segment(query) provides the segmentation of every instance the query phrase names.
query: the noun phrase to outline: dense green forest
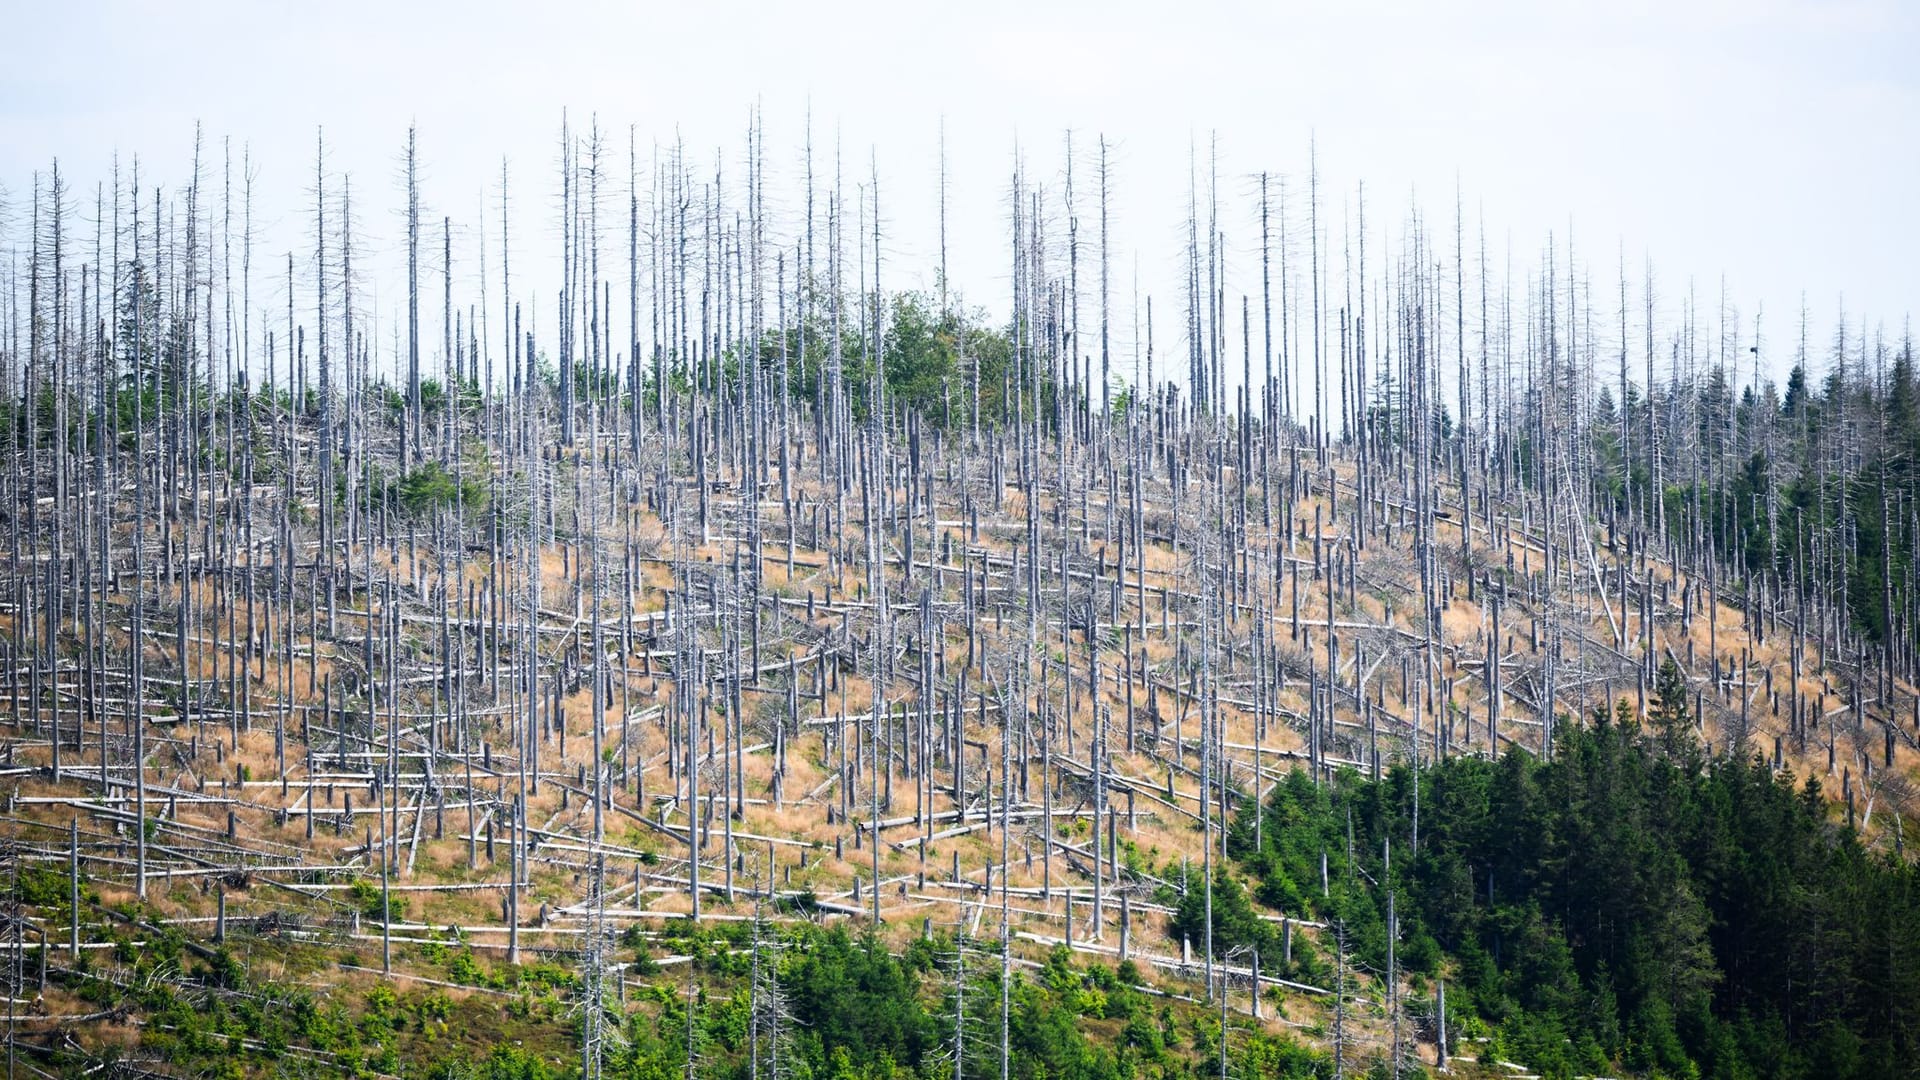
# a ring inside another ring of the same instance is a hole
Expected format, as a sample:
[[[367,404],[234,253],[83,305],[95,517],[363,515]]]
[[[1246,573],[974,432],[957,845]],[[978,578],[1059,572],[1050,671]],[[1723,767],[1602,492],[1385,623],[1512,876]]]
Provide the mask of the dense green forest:
[[[1384,977],[1391,961],[1417,992],[1444,978],[1452,1032],[1487,1038],[1492,1055],[1521,1061],[1549,1076],[1604,1075],[1618,1068],[1650,1075],[1755,1078],[1912,1076],[1920,1051],[1920,877],[1910,864],[1864,850],[1853,831],[1837,824],[1817,778],[1772,773],[1759,757],[1707,758],[1694,739],[1684,684],[1669,664],[1645,727],[1623,703],[1614,716],[1599,708],[1584,726],[1569,725],[1550,760],[1514,748],[1499,760],[1456,756],[1417,770],[1405,765],[1374,782],[1349,771],[1323,787],[1294,771],[1262,808],[1258,844],[1251,808],[1234,821],[1229,844],[1261,900],[1298,916],[1326,919],[1347,944],[1346,964]],[[1230,889],[1215,891],[1215,948],[1271,944],[1269,924],[1235,918]],[[1399,933],[1389,934],[1390,903]]]

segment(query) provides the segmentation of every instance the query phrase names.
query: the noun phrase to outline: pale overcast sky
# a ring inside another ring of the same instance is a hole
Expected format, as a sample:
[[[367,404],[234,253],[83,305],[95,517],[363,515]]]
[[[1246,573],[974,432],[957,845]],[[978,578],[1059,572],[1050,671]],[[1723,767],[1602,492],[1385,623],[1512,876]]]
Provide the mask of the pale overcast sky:
[[[196,119],[204,124],[217,176],[220,137],[250,144],[257,171],[258,259],[311,254],[304,227],[316,126],[326,127],[330,173],[351,173],[365,243],[393,251],[400,242],[398,160],[409,121],[419,124],[427,206],[456,220],[456,270],[477,275],[472,225],[486,206],[489,245],[496,244],[499,159],[513,161],[518,255],[552,242],[560,111],[583,123],[594,112],[623,152],[628,124],[646,147],[679,134],[705,158],[721,145],[737,167],[750,107],[762,104],[774,178],[794,179],[809,101],[823,165],[837,128],[850,178],[879,163],[889,271],[900,285],[932,280],[938,121],[945,116],[951,179],[951,277],[973,300],[1001,308],[1007,285],[1004,195],[1016,141],[1038,177],[1059,184],[1064,131],[1072,127],[1088,162],[1098,133],[1114,141],[1116,276],[1128,282],[1137,258],[1143,284],[1176,309],[1189,145],[1217,132],[1235,291],[1258,293],[1257,237],[1247,176],[1265,169],[1303,182],[1310,134],[1317,137],[1328,228],[1336,238],[1357,181],[1367,184],[1370,225],[1396,242],[1409,206],[1450,232],[1456,178],[1474,230],[1483,208],[1490,244],[1528,268],[1551,232],[1563,249],[1568,226],[1604,310],[1623,245],[1636,282],[1642,254],[1652,257],[1669,300],[1692,278],[1710,311],[1723,278],[1747,328],[1763,302],[1770,366],[1784,370],[1805,291],[1823,342],[1841,305],[1898,335],[1920,289],[1920,220],[1912,194],[1920,169],[1920,5],[1909,0],[1242,4],[831,3],[731,4],[119,3],[18,4],[6,20],[12,47],[0,78],[0,181],[11,194],[16,237],[31,173],[55,159],[87,206],[114,153],[140,154],[148,179],[184,185]],[[552,303],[537,264],[520,264],[528,286]]]

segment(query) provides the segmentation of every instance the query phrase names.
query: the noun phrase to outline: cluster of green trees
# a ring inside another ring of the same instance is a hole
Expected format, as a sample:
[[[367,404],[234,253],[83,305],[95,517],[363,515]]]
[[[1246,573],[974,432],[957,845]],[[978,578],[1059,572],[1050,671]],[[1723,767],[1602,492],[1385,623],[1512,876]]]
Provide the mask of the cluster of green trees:
[[[1675,379],[1649,397],[1630,384],[1621,403],[1603,388],[1592,425],[1594,481],[1597,496],[1607,509],[1664,525],[1670,538],[1703,551],[1709,548],[1721,565],[1824,596],[1849,615],[1853,629],[1875,643],[1920,644],[1912,559],[1920,533],[1920,392],[1910,340],[1893,349],[1846,338],[1842,329],[1826,377],[1816,382],[1804,362],[1791,369],[1783,389],[1769,382],[1737,387],[1721,365],[1690,380]]]
[[[239,946],[196,944],[175,927],[155,925],[130,905],[110,957],[88,951],[63,983],[82,1000],[139,1016],[139,1047],[114,1046],[107,1056],[159,1054],[179,1069],[226,1078],[268,1074],[423,1077],[432,1080],[568,1080],[579,1075],[583,985],[563,960],[516,966],[482,962],[457,936],[402,948],[398,960],[435,977],[493,993],[466,995],[433,984],[377,982],[323,993],[312,990],[312,979],[336,959],[322,948],[263,937]],[[761,926],[757,951],[752,923],[693,925],[682,921],[653,936],[631,929],[623,939],[630,992],[602,1065],[609,1080],[747,1080],[756,1075],[749,1048],[758,1045],[760,1076],[783,1080],[945,1080],[954,1076],[957,992],[965,994],[962,1076],[1000,1076],[1000,963],[992,945],[973,944],[956,992],[957,945],[949,936],[917,940],[900,954],[872,933],[801,923]],[[1008,1071],[1016,1080],[1193,1080],[1217,1075],[1221,1030],[1217,1011],[1146,994],[1133,963],[1080,965],[1069,949],[1057,946],[1038,970],[1017,969],[1008,990]],[[1237,1075],[1299,1080],[1330,1076],[1329,1058],[1287,1037],[1235,1025],[1226,1035]],[[63,872],[24,872],[12,894],[49,917],[64,914],[68,885]],[[764,1000],[755,1029],[754,965],[770,971],[784,1001],[784,1018],[770,1023]],[[98,1063],[102,1050],[72,1046],[40,1055],[62,1071]],[[377,908],[378,893],[356,882],[355,905]],[[668,968],[655,963],[655,952],[691,957],[690,965]],[[286,973],[288,982],[255,976],[263,970]]]
[[[1556,1077],[1628,1070],[1671,1076],[1759,1078],[1912,1076],[1920,1057],[1920,872],[1902,860],[1867,851],[1852,830],[1835,823],[1817,780],[1772,773],[1760,757],[1708,759],[1691,739],[1684,684],[1669,666],[1645,728],[1627,707],[1597,709],[1586,726],[1567,725],[1550,760],[1514,748],[1498,761],[1467,757],[1394,770],[1376,782],[1349,771],[1322,786],[1296,771],[1266,801],[1257,846],[1251,807],[1231,827],[1229,849],[1256,881],[1256,896],[1284,911],[1326,920],[1344,932],[1348,965],[1380,975],[1388,971],[1389,896],[1397,916],[1394,962],[1416,991],[1444,977],[1451,1030],[1490,1037],[1492,1051]],[[1245,935],[1216,914],[1215,942]]]
[[[804,923],[779,926],[777,946],[763,948],[761,963],[771,963],[791,1012],[779,1073],[795,1080],[883,1080],[954,1077],[956,943],[948,936],[916,941],[903,955],[892,954],[878,937]],[[1153,998],[1134,988],[1142,979],[1133,964],[1077,966],[1072,952],[1058,946],[1038,973],[1016,970],[1009,992],[1008,1070],[1017,1080],[1168,1080],[1217,1075],[1220,1029],[1217,1014]],[[747,977],[752,962],[750,925],[732,924],[711,929],[677,928],[668,948],[695,956],[695,994],[662,980],[652,994],[654,1004],[632,1017],[609,1074],[634,1080],[685,1080],[689,1040],[700,1077],[748,1080],[751,998]],[[998,958],[977,953],[966,963],[963,1076],[999,1076],[1000,991]],[[1279,1078],[1327,1076],[1327,1059],[1293,1041],[1251,1030],[1233,1029],[1228,1034],[1231,1059],[1259,1066],[1252,1075]],[[762,1042],[762,1076],[769,1067],[769,1046]]]
[[[1052,374],[1042,370],[1037,404],[1029,386],[1023,395],[1011,382],[1018,375],[1014,339],[1007,328],[990,324],[986,313],[955,304],[941,305],[936,297],[912,289],[885,296],[878,353],[886,400],[896,412],[916,411],[928,423],[954,427],[971,425],[976,417],[984,428],[1008,423],[1018,403],[1022,416],[1049,415],[1055,390]],[[767,330],[759,340],[760,371],[776,390],[784,362],[789,393],[797,401],[823,403],[834,360],[834,329],[825,304],[814,304],[804,320],[795,319],[784,329]],[[877,401],[872,331],[849,320],[840,327],[839,369],[849,408],[858,420],[868,416]],[[732,382],[739,378],[738,356],[727,357],[720,376]],[[683,365],[675,380],[685,383],[693,376]]]
[[[372,462],[363,469],[362,484],[370,497],[374,505],[385,505],[416,518],[427,518],[437,512],[458,509],[471,513],[484,510],[488,504],[489,488],[480,478],[481,470],[460,462],[451,468],[430,458],[394,477]],[[336,476],[335,496],[337,503],[347,499],[346,477],[343,473]]]

